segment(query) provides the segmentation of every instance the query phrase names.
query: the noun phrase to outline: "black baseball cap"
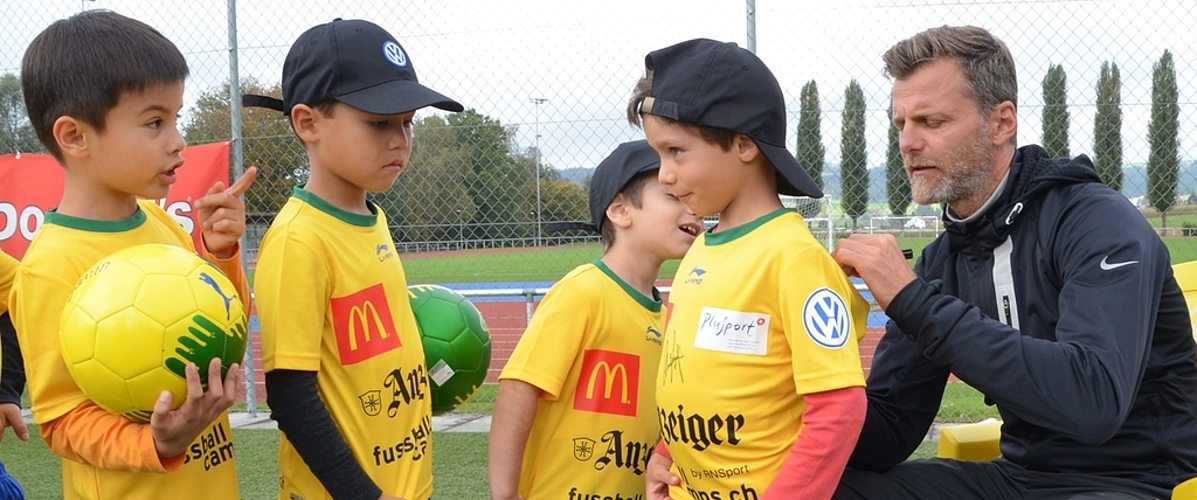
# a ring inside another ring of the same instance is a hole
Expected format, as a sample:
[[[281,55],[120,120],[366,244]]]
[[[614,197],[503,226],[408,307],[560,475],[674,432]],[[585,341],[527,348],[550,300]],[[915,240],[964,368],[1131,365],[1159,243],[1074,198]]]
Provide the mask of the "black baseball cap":
[[[797,196],[822,197],[823,193],[784,145],[786,137],[785,99],[774,75],[755,54],[734,44],[707,39],[694,39],[651,52],[645,57],[645,67],[653,73],[650,95],[641,103],[640,111],[685,123],[728,130],[744,134],[753,139],[778,173],[778,190],[781,194]]]
[[[281,111],[288,116],[295,104],[310,104],[334,100],[366,112],[383,115],[401,114],[429,106],[452,112],[464,111],[463,105],[419,83],[411,59],[401,45],[384,29],[369,21],[336,19],[331,22],[313,27],[301,34],[291,47],[284,61],[282,85],[283,100],[264,96],[246,95],[243,100],[244,105],[267,107]]]
[[[597,166],[591,178],[589,195],[590,223],[567,222],[546,224],[545,231],[554,232],[572,229],[583,229],[599,233],[606,216],[606,211],[619,192],[623,190],[631,180],[640,174],[657,170],[660,166],[660,156],[644,139],[621,144]]]

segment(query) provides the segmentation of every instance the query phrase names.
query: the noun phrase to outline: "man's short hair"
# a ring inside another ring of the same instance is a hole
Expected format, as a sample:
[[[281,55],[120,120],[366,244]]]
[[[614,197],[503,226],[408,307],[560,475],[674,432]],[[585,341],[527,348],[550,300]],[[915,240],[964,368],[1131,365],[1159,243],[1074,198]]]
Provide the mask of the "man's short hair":
[[[664,121],[675,124],[700,135],[707,143],[719,145],[725,151],[729,151],[737,133],[730,130],[682,122],[661,116],[656,116]],[[645,99],[651,96],[653,76],[652,70],[647,70],[645,76],[638,81],[633,90],[633,94],[627,109],[627,117],[631,125],[642,128],[641,106]]]
[[[884,53],[883,58],[886,74],[899,80],[909,77],[924,64],[942,58],[954,58],[961,68],[968,84],[967,91],[985,117],[996,105],[1008,100],[1017,107],[1017,87],[1016,70],[1013,59],[1006,45],[986,30],[972,26],[943,26],[924,31],[899,42]]]
[[[40,141],[55,158],[63,162],[62,152],[53,136],[53,123],[62,116],[70,116],[87,123],[102,132],[105,127],[105,117],[125,93],[140,92],[153,85],[171,84],[185,80],[189,73],[185,58],[175,45],[158,31],[144,23],[110,11],[92,10],[54,22],[33,40],[23,57],[21,81],[26,107],[32,125]]]

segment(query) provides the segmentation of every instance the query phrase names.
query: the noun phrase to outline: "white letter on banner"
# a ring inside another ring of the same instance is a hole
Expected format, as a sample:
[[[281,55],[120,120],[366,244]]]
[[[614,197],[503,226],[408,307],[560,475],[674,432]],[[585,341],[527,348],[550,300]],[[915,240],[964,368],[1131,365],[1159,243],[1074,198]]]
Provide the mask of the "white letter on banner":
[[[195,227],[195,223],[189,215],[179,215],[182,214],[189,214],[193,211],[191,205],[185,201],[177,201],[171,204],[166,209],[167,213],[171,215],[184,229],[188,234],[192,233]]]
[[[6,202],[0,202],[0,213],[5,218],[3,227],[0,231],[0,240],[7,240],[15,234],[18,224],[18,220],[16,208],[12,203]]]
[[[20,228],[22,236],[28,241],[31,241],[33,237],[44,221],[44,214],[41,208],[36,206],[28,206],[22,211],[20,219]],[[32,228],[29,227],[29,222],[31,218],[34,222]]]

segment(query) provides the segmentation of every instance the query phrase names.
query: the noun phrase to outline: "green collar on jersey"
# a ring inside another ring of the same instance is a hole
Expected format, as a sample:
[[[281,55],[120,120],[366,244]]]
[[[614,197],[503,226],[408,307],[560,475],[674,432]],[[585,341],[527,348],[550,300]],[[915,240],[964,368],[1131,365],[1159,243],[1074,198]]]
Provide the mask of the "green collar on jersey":
[[[112,233],[128,231],[141,226],[148,218],[138,205],[134,214],[123,220],[112,221],[89,219],[62,214],[53,209],[47,212],[44,222],[78,230],[94,232]]]
[[[359,214],[347,211],[336,206],[320,198],[311,192],[299,187],[295,187],[293,191],[293,196],[323,212],[348,224],[361,227],[372,227],[377,222],[378,212],[377,206],[371,202],[367,201],[367,205],[373,214],[367,215]]]
[[[713,246],[728,243],[744,236],[768,222],[787,213],[796,212],[796,210],[791,208],[782,207],[758,218],[750,222],[727,230],[714,233],[709,231],[705,234],[704,243],[707,246]]]
[[[654,286],[652,290],[653,298],[651,299],[647,297],[642,293],[628,284],[599,259],[596,259],[593,264],[614,281],[631,297],[644,307],[652,312],[660,312],[662,305],[662,301],[658,289]]]

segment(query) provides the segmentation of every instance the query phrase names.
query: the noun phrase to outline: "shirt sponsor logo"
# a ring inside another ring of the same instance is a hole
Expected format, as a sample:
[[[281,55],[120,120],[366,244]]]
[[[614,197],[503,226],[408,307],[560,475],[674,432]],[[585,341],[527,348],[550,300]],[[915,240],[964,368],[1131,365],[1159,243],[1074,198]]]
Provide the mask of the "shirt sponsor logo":
[[[386,466],[407,458],[413,462],[417,462],[429,456],[429,441],[432,431],[431,415],[423,417],[415,426],[411,428],[401,441],[374,446],[372,453],[376,467]]]
[[[602,434],[599,441],[586,437],[578,437],[573,439],[572,448],[574,459],[581,462],[587,462],[594,458],[597,445],[600,441],[606,447],[605,451],[594,460],[593,468],[599,472],[610,468],[628,470],[640,477],[644,474],[655,443],[648,441],[638,441],[628,438],[623,430],[612,430]]]
[[[206,472],[214,467],[234,459],[234,446],[222,420],[211,427],[193,441],[186,452],[184,466],[192,461],[202,461],[203,467]]]
[[[814,342],[821,346],[832,349],[838,349],[845,345],[851,333],[851,316],[844,300],[834,291],[825,287],[813,292],[807,299],[803,308],[804,325],[808,335]]]
[[[380,390],[370,390],[359,396],[359,400],[362,406],[364,413],[369,416],[377,416],[380,412],[382,406]]]
[[[344,297],[334,298],[330,301],[333,318],[333,325],[340,361],[343,366],[360,362],[395,349],[402,345],[395,327],[383,285],[380,283]]]
[[[675,411],[659,407],[657,410],[662,439],[666,444],[681,443],[687,445],[698,452],[702,452],[711,446],[738,446],[741,441],[738,435],[739,431],[745,427],[746,419],[742,413],[713,414],[708,416],[693,412],[687,412],[682,404],[678,404]]]
[[[624,495],[618,492],[614,494],[604,493],[594,493],[580,492],[577,487],[571,487],[568,493],[568,500],[643,500],[645,496],[641,493],[637,493]]]
[[[651,326],[646,329],[645,341],[646,340],[659,346],[662,345],[662,340],[663,336],[662,333]]]
[[[378,244],[376,247],[376,255],[378,258],[379,262],[383,262],[394,256],[388,244]]]
[[[635,417],[638,409],[639,369],[639,356],[620,352],[596,349],[589,349],[584,352],[581,370],[574,398],[574,409],[578,410]]]
[[[573,438],[573,445],[572,449],[575,460],[584,462],[589,460],[592,457],[596,441],[585,437]]]
[[[745,312],[709,307],[702,307],[694,344],[698,348],[731,353],[759,355],[766,355],[767,349],[770,315],[756,312]]]

